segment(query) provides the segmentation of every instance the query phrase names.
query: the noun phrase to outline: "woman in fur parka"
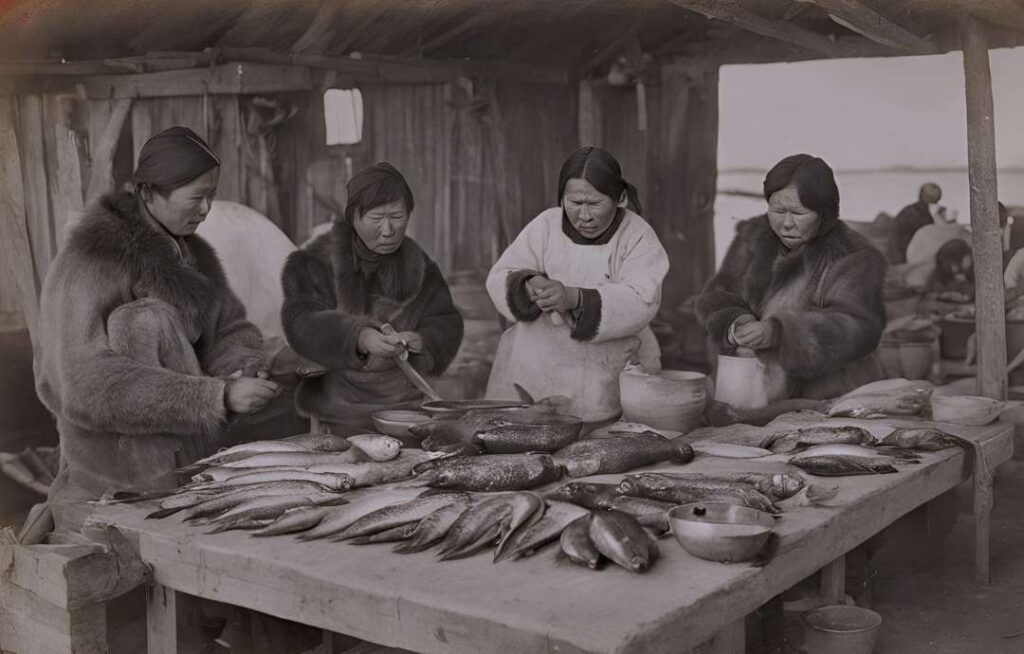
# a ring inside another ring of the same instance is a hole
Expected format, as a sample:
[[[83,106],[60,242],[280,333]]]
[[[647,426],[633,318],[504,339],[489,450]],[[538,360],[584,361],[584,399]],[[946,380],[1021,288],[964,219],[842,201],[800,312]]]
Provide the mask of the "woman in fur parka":
[[[295,395],[299,414],[314,416],[334,426],[341,433],[347,429],[361,431],[373,428],[372,414],[384,408],[417,408],[424,398],[395,363],[402,356],[422,375],[441,375],[455,357],[463,338],[463,322],[439,268],[405,232],[414,207],[413,193],[403,175],[390,164],[381,162],[358,171],[347,184],[348,198],[344,217],[335,221],[330,231],[314,239],[287,259],[282,278],[285,299],[282,309],[282,323],[290,346],[300,355],[327,369],[323,375],[304,378]]]
[[[881,291],[886,267],[886,258],[863,237],[853,231],[839,219],[839,196],[831,168],[822,159],[802,154],[784,158],[766,176],[763,192],[769,206],[768,214],[739,223],[736,235],[717,274],[708,282],[697,302],[697,315],[720,351],[730,353],[741,347],[753,351],[766,363],[784,370],[788,397],[815,399],[833,398],[859,386],[885,376],[875,352],[887,319]]]
[[[42,293],[35,375],[38,395],[57,419],[61,448],[61,470],[50,491],[50,503],[58,530],[76,530],[87,513],[87,502],[113,490],[144,491],[176,487],[173,470],[213,451],[228,413],[248,413],[261,408],[278,393],[278,386],[266,378],[261,334],[245,317],[244,308],[231,290],[213,248],[193,233],[209,211],[218,181],[219,161],[200,138],[184,127],[174,127],[151,138],[142,149],[134,176],[135,191],[107,195],[90,207],[49,269]]]

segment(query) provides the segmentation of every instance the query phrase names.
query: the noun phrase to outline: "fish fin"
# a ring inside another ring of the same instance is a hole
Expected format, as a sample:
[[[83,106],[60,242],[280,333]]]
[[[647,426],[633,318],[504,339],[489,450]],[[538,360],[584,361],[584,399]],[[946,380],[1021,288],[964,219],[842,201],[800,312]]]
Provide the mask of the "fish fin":
[[[320,506],[324,507],[344,505],[350,503],[347,499],[339,496],[339,497],[330,499],[320,502],[316,503],[316,506]]]
[[[178,512],[187,507],[179,507],[177,508],[167,508],[158,510],[146,515],[144,519],[160,519],[165,518]]]
[[[535,404],[536,402],[533,396],[524,388],[517,383],[513,383],[513,386],[520,400],[527,404]]]

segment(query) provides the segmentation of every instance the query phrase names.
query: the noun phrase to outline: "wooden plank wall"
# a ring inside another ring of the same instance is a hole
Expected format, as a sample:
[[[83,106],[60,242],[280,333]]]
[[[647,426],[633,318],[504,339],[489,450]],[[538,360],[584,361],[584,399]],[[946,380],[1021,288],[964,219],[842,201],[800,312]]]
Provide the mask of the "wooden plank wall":
[[[662,67],[660,84],[647,86],[647,130],[639,130],[635,87],[609,87],[601,83],[591,84],[591,96],[596,107],[587,114],[600,120],[599,145],[612,153],[620,161],[624,177],[637,187],[644,209],[644,217],[655,229],[669,254],[672,266],[664,286],[662,308],[670,311],[698,291],[714,271],[713,208],[716,190],[718,115],[718,70],[713,67],[697,67],[680,63],[667,63]]]

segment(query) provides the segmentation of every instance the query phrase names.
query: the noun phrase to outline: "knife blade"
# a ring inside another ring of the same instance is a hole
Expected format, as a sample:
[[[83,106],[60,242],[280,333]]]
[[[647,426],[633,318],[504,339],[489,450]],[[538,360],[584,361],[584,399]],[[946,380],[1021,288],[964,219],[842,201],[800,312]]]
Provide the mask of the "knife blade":
[[[441,401],[442,399],[413,367],[408,361],[408,343],[402,338],[402,343],[406,348],[400,356],[395,359],[397,365],[413,385],[432,401]],[[384,324],[381,328],[382,333],[389,335],[397,333],[390,324]]]

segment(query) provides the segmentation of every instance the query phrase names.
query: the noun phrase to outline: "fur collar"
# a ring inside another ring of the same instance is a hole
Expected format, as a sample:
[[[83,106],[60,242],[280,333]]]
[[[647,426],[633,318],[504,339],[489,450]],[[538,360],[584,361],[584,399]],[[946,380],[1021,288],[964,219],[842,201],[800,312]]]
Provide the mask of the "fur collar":
[[[118,269],[130,285],[135,297],[154,297],[167,302],[177,308],[193,342],[203,331],[203,326],[219,296],[227,290],[227,281],[214,250],[200,236],[194,235],[182,239],[195,261],[195,268],[182,263],[173,239],[160,231],[143,214],[136,197],[130,191],[105,196],[89,208],[69,240],[68,247],[70,252]]]
[[[420,295],[426,274],[427,257],[417,243],[407,236],[397,251],[382,258],[376,272],[367,280],[356,267],[353,249],[353,239],[358,237],[354,229],[347,221],[339,220],[334,223],[331,233],[330,261],[335,274],[335,289],[339,308],[350,314],[367,315],[383,322],[391,321]]]
[[[870,246],[865,239],[851,230],[843,222],[838,222],[827,232],[815,238],[798,251],[788,252],[771,228],[766,214],[748,220],[741,234],[751,251],[748,260],[752,262],[745,275],[749,292],[748,302],[755,304],[772,294],[797,275],[805,273],[817,282],[817,287],[822,288],[827,274],[832,265],[841,258]]]

